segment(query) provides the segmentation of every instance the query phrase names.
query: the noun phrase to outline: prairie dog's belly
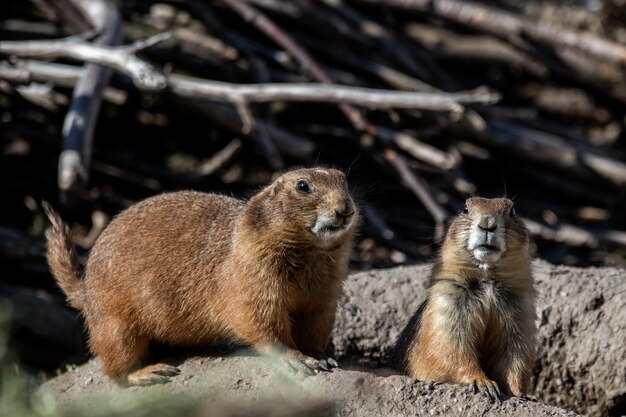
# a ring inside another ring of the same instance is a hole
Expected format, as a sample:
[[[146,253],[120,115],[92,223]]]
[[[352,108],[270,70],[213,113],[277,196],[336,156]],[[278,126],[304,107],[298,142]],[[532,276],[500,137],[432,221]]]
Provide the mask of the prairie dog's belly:
[[[498,318],[502,305],[498,291],[495,285],[489,281],[480,281],[466,287],[458,285],[451,280],[441,280],[433,285],[430,298],[425,313],[426,319],[430,322],[426,329],[421,326],[420,333],[426,330],[437,337],[443,337],[454,343],[461,339],[457,334],[470,331],[478,332],[475,336],[481,336],[490,331],[493,326],[497,325]],[[420,320],[424,320],[423,314]]]

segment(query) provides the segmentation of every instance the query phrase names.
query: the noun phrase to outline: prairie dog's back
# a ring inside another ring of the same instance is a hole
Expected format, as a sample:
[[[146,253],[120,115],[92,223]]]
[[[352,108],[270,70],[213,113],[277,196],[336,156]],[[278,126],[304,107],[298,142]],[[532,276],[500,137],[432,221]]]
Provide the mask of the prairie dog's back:
[[[194,294],[210,295],[217,284],[214,273],[231,249],[234,225],[246,202],[229,197],[198,192],[184,191],[160,195],[143,201],[118,215],[102,234],[92,249],[87,265],[84,284],[87,297],[86,313],[92,318],[97,319],[101,304],[107,304],[107,310],[113,307],[129,312],[131,317],[140,324],[146,320],[159,327],[170,321],[164,312],[169,312],[173,322],[178,314],[198,313],[197,303],[202,304],[202,300],[193,300]]]

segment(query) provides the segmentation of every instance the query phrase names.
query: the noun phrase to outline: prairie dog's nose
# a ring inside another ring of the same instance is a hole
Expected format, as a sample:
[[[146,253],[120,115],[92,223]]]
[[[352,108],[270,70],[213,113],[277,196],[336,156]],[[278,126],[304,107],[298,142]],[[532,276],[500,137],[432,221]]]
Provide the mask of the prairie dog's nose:
[[[478,227],[482,230],[488,232],[494,232],[497,228],[497,221],[495,217],[487,216],[483,216],[478,223]]]
[[[350,217],[354,212],[354,204],[351,199],[347,198],[345,198],[338,206],[336,210],[336,214],[339,216],[344,217]]]

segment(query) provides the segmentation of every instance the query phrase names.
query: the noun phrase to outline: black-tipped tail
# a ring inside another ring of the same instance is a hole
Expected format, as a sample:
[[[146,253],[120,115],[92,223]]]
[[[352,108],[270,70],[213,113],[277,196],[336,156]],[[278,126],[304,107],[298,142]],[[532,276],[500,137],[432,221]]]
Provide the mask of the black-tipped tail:
[[[65,294],[70,305],[78,310],[82,310],[84,305],[84,295],[81,277],[82,273],[77,254],[70,238],[70,229],[62,220],[57,212],[46,202],[42,200],[42,208],[49,219],[52,226],[46,233],[47,241],[47,262],[56,281],[59,286]]]

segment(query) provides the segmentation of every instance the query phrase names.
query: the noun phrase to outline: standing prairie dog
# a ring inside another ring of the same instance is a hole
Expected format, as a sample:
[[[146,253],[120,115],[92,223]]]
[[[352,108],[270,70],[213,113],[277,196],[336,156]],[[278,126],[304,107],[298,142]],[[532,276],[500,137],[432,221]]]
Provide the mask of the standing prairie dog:
[[[489,199],[481,198],[469,198],[463,212],[452,221],[433,272],[426,301],[420,308],[404,362],[408,374],[418,380],[448,382],[470,385],[475,392],[479,389],[492,399],[499,401],[503,393],[520,397],[527,392],[535,359],[536,339],[536,291],[531,271],[532,252],[526,227],[516,216],[512,201],[504,198]]]
[[[118,215],[93,245],[83,277],[79,268],[76,253],[70,242],[68,228],[46,203],[44,208],[53,225],[48,234],[48,262],[55,278],[71,305],[81,311],[85,318],[91,352],[100,357],[104,373],[123,385],[146,385],[165,382],[181,371],[169,365],[158,364],[136,369],[150,342],[155,341],[176,345],[210,344],[224,338],[250,344],[260,352],[280,354],[290,366],[307,373],[338,365],[324,354],[334,322],[336,307],[348,269],[348,259],[358,214],[343,172],[333,169],[311,168],[286,172],[248,201],[212,194],[188,191],[163,194],[138,203]]]

